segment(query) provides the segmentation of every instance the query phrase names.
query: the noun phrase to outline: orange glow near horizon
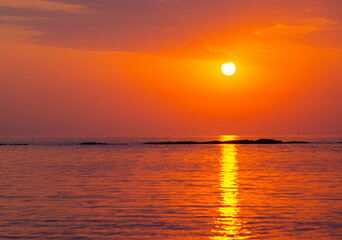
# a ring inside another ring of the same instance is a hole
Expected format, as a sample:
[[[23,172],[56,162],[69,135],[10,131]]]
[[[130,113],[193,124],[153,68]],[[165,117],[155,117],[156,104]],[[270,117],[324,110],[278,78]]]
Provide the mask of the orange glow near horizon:
[[[336,8],[322,0],[318,0],[317,6],[311,6],[318,11],[306,11],[301,1],[270,3],[266,1],[250,1],[250,5],[237,1],[199,1],[194,12],[189,1],[149,1],[149,7],[134,12],[127,1],[108,2],[108,9],[114,9],[118,13],[109,16],[100,1],[78,5],[42,4],[46,1],[37,1],[29,7],[18,0],[4,1],[20,15],[10,15],[0,12],[0,73],[0,98],[5,103],[0,109],[3,117],[0,127],[4,135],[117,135],[124,136],[217,135],[221,133],[258,134],[339,134],[342,130],[340,109],[337,103],[341,102],[342,48],[340,38],[342,18]],[[160,19],[146,10],[161,12]],[[71,18],[67,25],[60,11]],[[133,24],[127,19],[141,19]]]

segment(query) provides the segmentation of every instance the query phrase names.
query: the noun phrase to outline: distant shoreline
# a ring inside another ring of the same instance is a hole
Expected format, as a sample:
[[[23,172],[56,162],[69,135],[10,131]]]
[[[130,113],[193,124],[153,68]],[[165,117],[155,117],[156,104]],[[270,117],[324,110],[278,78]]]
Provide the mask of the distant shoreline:
[[[302,141],[291,141],[285,142],[278,140],[270,139],[266,139],[250,140],[246,139],[244,140],[240,140],[220,141],[207,141],[203,142],[197,141],[183,141],[169,142],[171,141],[163,142],[147,142],[143,144],[148,144],[153,145],[151,144],[158,145],[168,145],[187,144],[306,144],[310,142]]]
[[[155,141],[147,142],[133,143],[133,145],[137,144],[140,145],[210,145],[231,144],[235,144],[248,145],[253,144],[257,145],[278,144],[311,144],[328,143],[326,142],[319,142],[297,141],[284,141],[273,139],[260,139],[256,140],[244,139],[239,140],[219,141],[218,140],[208,141]],[[64,145],[81,146],[114,146],[127,145],[131,145],[132,143],[120,143],[101,142],[92,141],[88,142],[78,142],[70,144],[70,143]],[[27,143],[1,143],[0,141],[0,146],[18,146],[37,145],[38,144]],[[339,140],[335,142],[328,142],[334,144],[342,144]],[[65,144],[60,144],[63,145]]]

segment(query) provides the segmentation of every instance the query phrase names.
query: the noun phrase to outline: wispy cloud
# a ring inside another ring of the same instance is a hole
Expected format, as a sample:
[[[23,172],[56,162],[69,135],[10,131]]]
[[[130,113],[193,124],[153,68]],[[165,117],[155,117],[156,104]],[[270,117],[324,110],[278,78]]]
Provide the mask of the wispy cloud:
[[[92,11],[86,7],[81,5],[71,4],[61,2],[57,2],[44,0],[0,0],[0,7],[5,7],[21,9],[32,9],[46,11],[61,11],[71,13],[80,13],[82,14],[91,13]]]
[[[19,42],[17,41],[24,42],[22,41],[27,42],[32,41],[33,38],[44,34],[44,32],[38,31],[31,28],[30,27],[16,26],[5,24],[0,23],[0,41],[4,41]]]
[[[321,31],[326,30],[332,30],[337,28],[337,22],[332,21],[325,18],[307,18],[309,19],[304,19],[299,21],[300,25],[290,26],[283,24],[278,24],[274,26],[267,28],[256,30],[254,32],[255,35],[272,36],[290,35],[307,34],[311,32]]]
[[[14,23],[19,22],[36,21],[42,21],[47,20],[49,19],[41,17],[27,16],[0,16],[0,23]]]
[[[310,12],[308,13],[315,12],[319,12],[319,9],[307,8],[309,9],[305,9],[305,12]]]
[[[172,28],[170,27],[166,27],[162,29],[164,30],[162,31],[167,32],[172,30]]]

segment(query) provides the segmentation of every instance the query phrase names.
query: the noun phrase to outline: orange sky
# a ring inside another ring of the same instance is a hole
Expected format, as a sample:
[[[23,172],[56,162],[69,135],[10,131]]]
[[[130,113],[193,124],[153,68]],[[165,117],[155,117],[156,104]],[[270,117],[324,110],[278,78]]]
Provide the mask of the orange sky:
[[[243,134],[342,134],[341,94],[342,86],[342,1],[336,0],[270,1],[260,0],[97,0],[50,1],[46,0],[0,0],[0,135],[97,136],[153,136]],[[238,71],[232,76],[224,76],[220,69],[223,62],[235,62]]]

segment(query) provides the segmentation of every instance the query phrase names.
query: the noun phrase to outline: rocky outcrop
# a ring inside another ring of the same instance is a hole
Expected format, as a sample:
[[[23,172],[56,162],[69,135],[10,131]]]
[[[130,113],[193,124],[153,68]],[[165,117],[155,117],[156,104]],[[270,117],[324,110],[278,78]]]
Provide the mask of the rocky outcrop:
[[[208,141],[204,142],[192,141],[186,141],[166,142],[147,142],[143,144],[147,144],[162,145],[166,145],[187,144],[304,144],[309,142],[300,141],[296,141],[284,142],[279,140],[269,139],[265,139],[251,140],[245,139],[247,140],[240,140],[220,141]]]

